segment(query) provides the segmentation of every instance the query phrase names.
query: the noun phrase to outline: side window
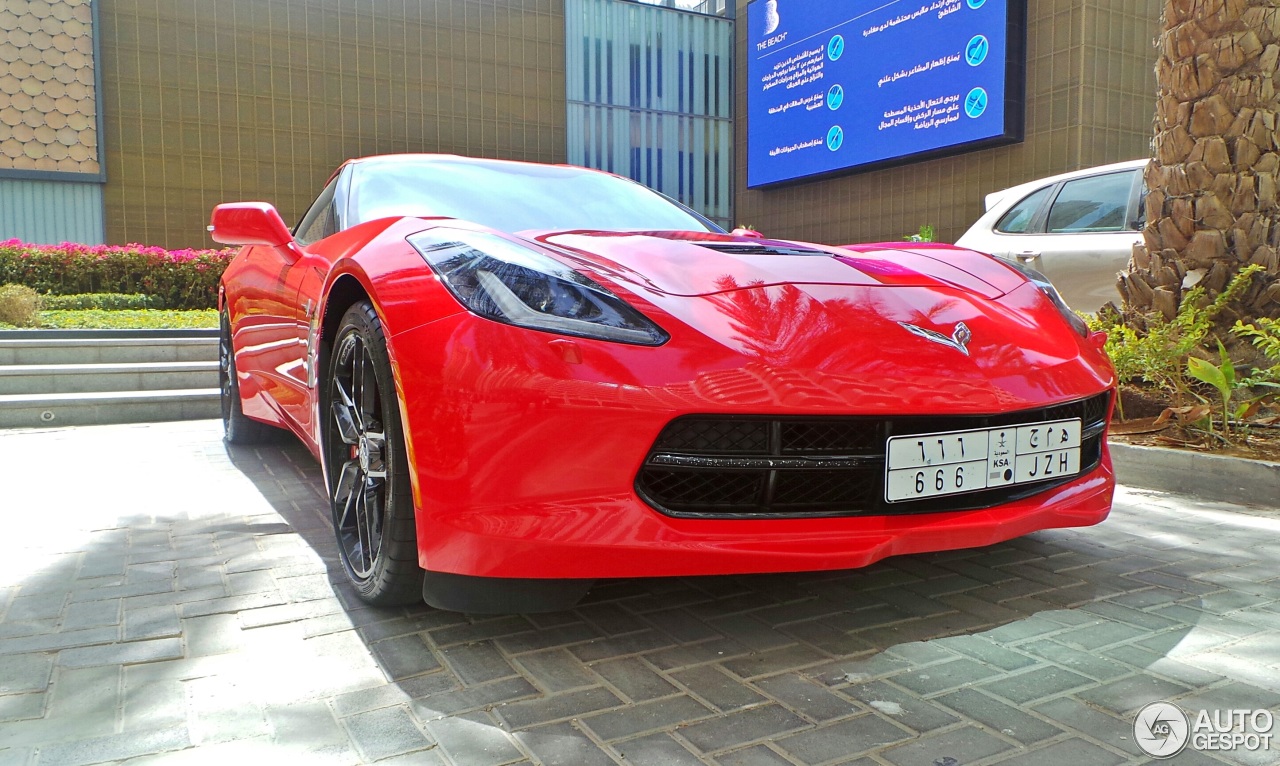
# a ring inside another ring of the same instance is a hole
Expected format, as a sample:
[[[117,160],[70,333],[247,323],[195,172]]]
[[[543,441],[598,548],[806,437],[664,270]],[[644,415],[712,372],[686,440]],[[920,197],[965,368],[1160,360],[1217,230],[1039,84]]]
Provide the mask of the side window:
[[[337,221],[334,212],[333,200],[337,184],[336,177],[321,193],[304,216],[295,231],[295,238],[299,244],[305,246],[336,233],[337,229]]]
[[[1120,231],[1126,229],[1126,215],[1134,180],[1134,171],[1129,171],[1079,179],[1065,183],[1050,209],[1047,228],[1048,233],[1107,232]]]
[[[1049,186],[1032,193],[1016,204],[1000,219],[996,226],[998,232],[1016,234],[1027,233],[1034,217],[1053,187]]]

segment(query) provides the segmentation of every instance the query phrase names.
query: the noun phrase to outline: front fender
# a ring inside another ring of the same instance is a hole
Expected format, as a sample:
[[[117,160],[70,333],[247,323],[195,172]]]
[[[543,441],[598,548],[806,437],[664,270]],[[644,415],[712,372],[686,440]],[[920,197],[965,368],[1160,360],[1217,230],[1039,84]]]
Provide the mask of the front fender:
[[[431,224],[416,218],[376,220],[351,229],[349,233],[358,236],[364,234],[362,246],[339,253],[324,283],[322,304],[329,307],[336,288],[344,279],[355,279],[376,308],[388,339],[419,327],[465,310],[440,283],[434,272],[406,240],[408,236],[428,228]],[[326,317],[322,320],[328,327],[330,320],[335,324],[341,317]]]
[[[415,455],[415,424],[409,421],[407,399],[415,394],[407,390],[402,369],[405,356],[415,354],[415,349],[399,342],[406,333],[466,311],[439,282],[434,272],[405,238],[431,226],[420,219],[404,218],[370,222],[342,233],[358,237],[359,246],[336,241],[335,246],[347,244],[337,256],[324,281],[318,305],[324,307],[313,320],[313,330],[319,341],[312,344],[312,364],[323,373],[317,379],[315,399],[317,408],[322,406],[323,376],[327,374],[327,351],[333,341],[343,314],[350,305],[366,297],[372,304],[382,324],[400,412],[410,475],[416,507],[421,507]],[[317,443],[323,452],[323,427],[317,427]],[[316,424],[322,422],[317,411]]]

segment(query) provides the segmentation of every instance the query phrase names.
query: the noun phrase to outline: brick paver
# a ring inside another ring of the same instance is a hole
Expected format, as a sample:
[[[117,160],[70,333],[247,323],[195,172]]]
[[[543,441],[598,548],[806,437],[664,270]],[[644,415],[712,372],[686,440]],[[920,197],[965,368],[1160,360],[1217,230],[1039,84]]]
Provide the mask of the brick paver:
[[[600,583],[578,610],[556,615],[467,616],[420,608],[367,609],[341,581],[317,464],[295,443],[227,450],[217,423],[203,422],[0,432],[5,550],[0,559],[0,764],[259,762],[350,764],[371,762],[492,766],[511,764],[965,764],[1113,764],[1146,762],[1132,741],[1132,714],[1145,703],[1165,698],[1192,709],[1280,707],[1280,515],[1275,508],[1237,506],[1121,489],[1112,519],[1093,529],[1045,531],[989,548],[892,559],[863,570],[815,574],[610,581]],[[1280,753],[1186,753],[1170,763],[1277,763]]]

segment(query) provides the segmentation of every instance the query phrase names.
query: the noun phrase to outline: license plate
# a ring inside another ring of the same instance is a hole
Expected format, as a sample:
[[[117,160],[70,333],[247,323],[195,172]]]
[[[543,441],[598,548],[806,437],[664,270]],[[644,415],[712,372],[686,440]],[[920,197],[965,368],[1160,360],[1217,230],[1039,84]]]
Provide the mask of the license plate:
[[[1027,425],[923,434],[889,438],[886,450],[886,499],[889,503],[978,491],[990,488],[1049,480],[1076,475],[1080,472],[1082,420],[1074,419]]]

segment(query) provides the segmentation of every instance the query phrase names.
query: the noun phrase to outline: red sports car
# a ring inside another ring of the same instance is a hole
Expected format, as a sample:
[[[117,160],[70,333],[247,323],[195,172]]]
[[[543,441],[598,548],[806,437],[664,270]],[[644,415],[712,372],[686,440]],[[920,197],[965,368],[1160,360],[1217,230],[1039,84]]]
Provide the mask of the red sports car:
[[[1099,333],[1091,334],[1042,278],[980,253],[948,246],[906,243],[835,247],[767,239],[747,230],[728,234],[706,218],[630,180],[582,168],[428,155],[356,159],[341,166],[292,232],[268,203],[226,204],[214,209],[210,231],[218,242],[244,246],[225,273],[220,291],[223,416],[228,443],[252,442],[280,426],[296,434],[323,464],[341,560],[356,590],[373,605],[424,600],[441,608],[479,612],[524,612],[569,608],[597,578],[807,571],[860,567],[890,555],[987,545],[1041,529],[1095,524],[1109,513],[1115,483],[1105,439],[1115,382]]]

